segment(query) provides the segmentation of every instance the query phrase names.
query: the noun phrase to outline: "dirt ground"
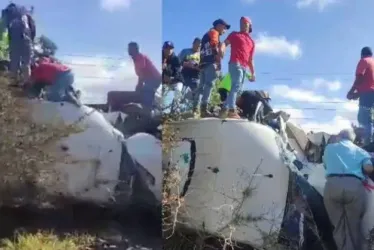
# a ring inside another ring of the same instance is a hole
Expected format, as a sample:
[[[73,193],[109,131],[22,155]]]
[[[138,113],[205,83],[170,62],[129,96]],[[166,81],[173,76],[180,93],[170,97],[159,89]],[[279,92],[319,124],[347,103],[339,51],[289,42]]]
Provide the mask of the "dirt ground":
[[[100,249],[134,250],[162,250],[161,224],[159,220],[149,213],[136,208],[129,209],[128,211],[121,211],[121,215],[115,214],[108,210],[88,204],[80,204],[82,205],[69,206],[69,208],[57,209],[50,208],[45,209],[26,207],[12,208],[6,207],[0,208],[0,220],[1,224],[0,231],[0,239],[11,238],[15,232],[36,232],[41,230],[52,231],[58,235],[77,233],[87,233],[97,236],[97,240],[93,249],[102,250]]]

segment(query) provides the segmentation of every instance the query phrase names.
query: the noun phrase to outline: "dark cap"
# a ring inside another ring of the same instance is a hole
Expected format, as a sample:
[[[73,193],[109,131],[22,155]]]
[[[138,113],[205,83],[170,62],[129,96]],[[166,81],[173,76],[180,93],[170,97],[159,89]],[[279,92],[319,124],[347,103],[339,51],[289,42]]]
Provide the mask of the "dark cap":
[[[169,41],[165,41],[163,45],[163,49],[169,48],[174,49],[174,45],[173,42]]]
[[[220,24],[225,26],[227,30],[228,29],[229,30],[231,26],[232,25],[230,25],[225,21],[222,19],[218,19],[213,22],[213,27],[216,27],[217,25],[221,25]]]
[[[128,47],[134,47],[138,49],[139,49],[139,46],[137,42],[132,41],[132,43],[131,41],[128,45]]]
[[[370,47],[363,47],[361,51],[361,56],[371,56],[373,55],[372,51]]]
[[[201,39],[197,37],[193,40],[193,43],[200,42],[201,42]]]

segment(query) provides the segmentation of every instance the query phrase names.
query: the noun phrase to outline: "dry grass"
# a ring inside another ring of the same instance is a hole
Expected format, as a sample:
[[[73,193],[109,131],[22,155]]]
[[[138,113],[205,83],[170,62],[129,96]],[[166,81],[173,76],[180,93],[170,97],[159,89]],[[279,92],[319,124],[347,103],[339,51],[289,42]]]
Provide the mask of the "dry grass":
[[[57,161],[62,160],[53,155],[49,154],[47,149],[57,141],[75,131],[74,126],[66,126],[59,123],[44,125],[33,122],[30,116],[30,109],[21,89],[13,88],[9,87],[10,81],[8,77],[1,75],[0,80],[0,161],[0,206],[4,205],[8,206],[30,204],[36,205],[41,204],[44,198],[44,190],[50,185],[54,185],[57,181],[55,172],[51,167]],[[88,236],[73,235],[60,238],[52,233],[41,232],[36,234],[18,234],[14,241],[8,239],[2,241],[0,249],[7,250],[76,250],[86,249],[92,241],[92,237]],[[2,225],[2,229],[5,229],[6,225]]]
[[[58,140],[69,135],[73,131],[72,127],[59,124],[52,124],[44,125],[33,122],[30,116],[30,109],[21,89],[12,88],[8,86],[10,83],[10,79],[4,76],[0,76],[0,160],[0,205],[15,201],[22,202],[34,201],[41,197],[43,187],[48,187],[48,185],[55,185],[57,181],[51,165],[58,160],[54,155],[49,154],[47,149]]]
[[[93,250],[92,246],[94,242],[94,238],[89,235],[67,235],[63,237],[59,237],[51,232],[39,232],[35,234],[18,234],[14,241],[8,240],[10,239],[4,240],[0,243],[0,249],[3,250],[89,250]]]

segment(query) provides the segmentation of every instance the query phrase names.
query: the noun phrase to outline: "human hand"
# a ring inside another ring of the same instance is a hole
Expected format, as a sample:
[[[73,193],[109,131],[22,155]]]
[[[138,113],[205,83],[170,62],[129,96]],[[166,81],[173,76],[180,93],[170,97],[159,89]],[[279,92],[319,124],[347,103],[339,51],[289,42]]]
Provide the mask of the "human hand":
[[[359,96],[358,97],[358,93],[353,91],[349,91],[347,94],[346,98],[349,100],[357,100]]]
[[[255,82],[256,78],[254,74],[252,76],[251,74],[248,78],[249,81],[251,82]]]

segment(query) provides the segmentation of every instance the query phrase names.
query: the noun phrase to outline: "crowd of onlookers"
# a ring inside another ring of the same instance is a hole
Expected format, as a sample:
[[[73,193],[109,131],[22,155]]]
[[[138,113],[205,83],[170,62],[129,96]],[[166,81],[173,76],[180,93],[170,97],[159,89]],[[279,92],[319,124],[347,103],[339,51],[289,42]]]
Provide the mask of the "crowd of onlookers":
[[[247,17],[240,17],[240,30],[231,32],[223,42],[220,37],[227,32],[232,26],[222,19],[218,19],[214,21],[211,28],[204,34],[202,38],[194,38],[191,48],[184,49],[177,55],[174,50],[174,44],[170,41],[164,42],[162,50],[162,83],[166,85],[171,86],[179,92],[182,85],[188,88],[192,91],[192,112],[195,114],[200,113],[200,117],[208,117],[212,115],[208,107],[210,101],[212,90],[215,84],[224,78],[224,74],[222,74],[222,63],[227,47],[231,45],[231,53],[229,61],[229,67],[226,82],[226,88],[221,88],[220,93],[222,103],[220,113],[220,117],[239,118],[236,106],[237,95],[242,88],[245,78],[247,78],[251,81],[255,81],[255,75],[253,63],[253,57],[255,49],[255,43],[250,35],[252,31],[252,21]],[[250,74],[246,74],[249,70]]]
[[[218,19],[214,21],[211,27],[202,38],[195,38],[192,42],[191,48],[184,49],[177,55],[174,50],[174,46],[173,42],[169,41],[164,42],[162,49],[162,74],[158,73],[157,69],[149,59],[149,58],[140,52],[138,44],[134,43],[130,43],[128,49],[130,56],[134,59],[135,70],[139,78],[137,89],[142,93],[144,106],[150,108],[157,88],[162,85],[175,91],[173,104],[177,104],[181,97],[182,89],[187,88],[191,92],[192,112],[194,116],[209,117],[213,115],[208,107],[210,100],[213,87],[218,81],[222,81],[221,87],[219,91],[222,103],[219,116],[223,117],[236,118],[240,117],[237,110],[237,95],[241,91],[243,83],[246,78],[250,81],[255,81],[255,74],[253,60],[255,48],[255,43],[250,35],[252,31],[252,21],[247,17],[240,17],[240,30],[231,32],[225,40],[221,42],[221,36],[232,27],[227,22],[222,19]],[[231,52],[228,72],[225,76],[221,72],[223,59],[228,46],[231,46]],[[261,95],[253,95],[261,99]],[[262,98],[264,100],[268,102],[269,98]],[[171,112],[174,111],[172,107]]]

